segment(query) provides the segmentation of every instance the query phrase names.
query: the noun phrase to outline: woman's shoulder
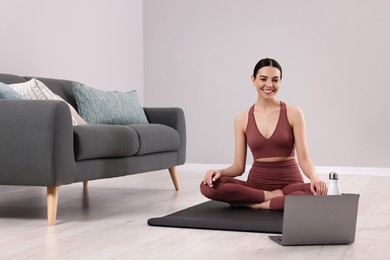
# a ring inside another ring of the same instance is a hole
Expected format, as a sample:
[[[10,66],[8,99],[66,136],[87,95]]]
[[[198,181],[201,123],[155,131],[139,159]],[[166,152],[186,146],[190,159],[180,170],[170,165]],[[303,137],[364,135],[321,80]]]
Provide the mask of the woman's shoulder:
[[[239,113],[235,116],[235,120],[236,122],[239,121],[243,121],[247,120],[249,111],[249,109],[245,111],[243,111]]]
[[[289,104],[286,103],[287,116],[288,116],[289,121],[293,121],[298,120],[303,118],[303,111],[297,106]]]
[[[248,120],[248,117],[249,109],[246,110],[241,112],[236,115],[235,120],[235,124],[236,126],[240,126],[242,129],[246,129],[247,124]]]
[[[296,113],[302,113],[302,110],[297,106],[290,104],[285,103],[287,111],[289,112]]]

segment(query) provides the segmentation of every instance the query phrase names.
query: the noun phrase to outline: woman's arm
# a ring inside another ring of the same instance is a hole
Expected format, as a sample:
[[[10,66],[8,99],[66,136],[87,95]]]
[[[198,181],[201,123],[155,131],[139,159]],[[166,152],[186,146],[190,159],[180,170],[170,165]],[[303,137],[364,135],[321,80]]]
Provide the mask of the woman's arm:
[[[231,166],[224,169],[217,170],[213,169],[208,170],[204,178],[204,184],[208,184],[211,188],[213,186],[212,183],[217,180],[221,176],[227,176],[234,177],[242,175],[245,171],[246,158],[247,148],[246,136],[245,131],[248,118],[247,112],[243,112],[236,116],[234,123],[235,141],[235,155],[233,164]]]
[[[321,195],[327,195],[327,187],[326,183],[321,180],[317,174],[310,157],[307,144],[306,137],[306,127],[303,112],[299,108],[295,107],[289,107],[288,111],[289,111],[288,115],[290,119],[293,130],[295,140],[295,144],[298,158],[298,162],[301,169],[307,178],[311,179],[311,189],[313,193]]]

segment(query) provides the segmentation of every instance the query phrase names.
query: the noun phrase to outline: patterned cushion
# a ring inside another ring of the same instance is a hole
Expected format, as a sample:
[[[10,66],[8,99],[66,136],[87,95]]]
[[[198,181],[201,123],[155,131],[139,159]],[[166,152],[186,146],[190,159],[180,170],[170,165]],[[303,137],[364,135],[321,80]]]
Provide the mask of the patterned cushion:
[[[148,120],[140,103],[135,90],[128,92],[104,91],[92,88],[76,82],[73,83],[73,90],[80,115],[90,124],[108,124],[119,125],[142,124],[147,124]]]
[[[7,85],[1,82],[0,83],[0,99],[25,99],[21,96],[15,91]]]
[[[59,100],[63,101],[67,103],[70,109],[72,116],[73,125],[82,124],[87,124],[80,116],[74,108],[60,97],[56,95],[46,86],[40,81],[34,78],[26,82],[15,84],[8,85],[9,87],[16,91],[20,95],[25,99],[38,100]]]

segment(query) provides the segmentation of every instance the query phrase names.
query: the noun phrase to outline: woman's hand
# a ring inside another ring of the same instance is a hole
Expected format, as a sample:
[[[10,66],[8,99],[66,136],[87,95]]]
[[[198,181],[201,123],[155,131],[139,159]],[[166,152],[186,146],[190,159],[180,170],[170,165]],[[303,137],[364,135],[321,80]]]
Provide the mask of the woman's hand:
[[[326,182],[325,182],[318,178],[315,178],[311,180],[311,182],[310,187],[312,192],[316,195],[327,195],[328,188]]]
[[[214,182],[219,178],[220,178],[222,174],[221,174],[220,170],[215,170],[211,169],[207,171],[203,181],[204,184],[209,186],[212,187],[213,187],[213,182]]]

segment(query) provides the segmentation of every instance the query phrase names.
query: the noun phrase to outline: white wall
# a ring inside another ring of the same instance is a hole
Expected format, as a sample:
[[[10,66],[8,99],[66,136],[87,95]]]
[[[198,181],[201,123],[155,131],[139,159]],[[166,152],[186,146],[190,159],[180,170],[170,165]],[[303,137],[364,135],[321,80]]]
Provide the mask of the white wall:
[[[136,89],[142,101],[143,99],[143,35],[142,0],[81,0],[33,0],[0,0],[0,35],[0,72],[29,76],[38,76],[76,80],[92,87],[101,89],[126,91]]]
[[[316,165],[389,167],[390,125],[388,98],[390,93],[389,82],[390,55],[387,49],[390,44],[390,2],[385,0],[344,0],[322,1],[300,0],[289,1],[241,0],[68,0],[0,0],[0,69],[2,73],[72,79],[100,89],[126,91],[135,88],[147,106],[179,106],[185,109],[188,132],[188,163],[230,163],[233,158],[233,118],[237,113],[246,109],[255,102],[256,94],[250,82],[250,75],[256,62],[262,57],[273,57],[281,63],[284,69],[283,87],[279,98],[304,109],[306,117],[311,154]]]
[[[145,106],[180,106],[186,111],[188,138],[188,163],[230,163],[233,159],[233,119],[237,113],[246,109],[256,101],[256,94],[249,79],[254,66],[260,58],[271,57],[279,61],[284,69],[284,78],[279,98],[302,108],[306,117],[309,147],[314,164],[325,166],[345,166],[390,167],[390,118],[389,114],[390,78],[390,55],[388,49],[390,45],[390,0],[343,0],[323,1],[301,0],[287,1],[242,0],[144,0],[144,76]]]

